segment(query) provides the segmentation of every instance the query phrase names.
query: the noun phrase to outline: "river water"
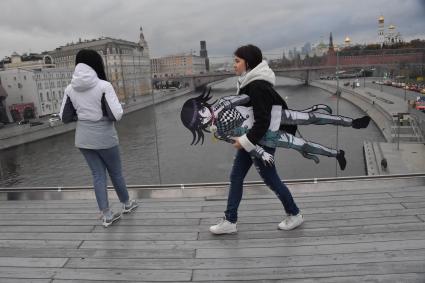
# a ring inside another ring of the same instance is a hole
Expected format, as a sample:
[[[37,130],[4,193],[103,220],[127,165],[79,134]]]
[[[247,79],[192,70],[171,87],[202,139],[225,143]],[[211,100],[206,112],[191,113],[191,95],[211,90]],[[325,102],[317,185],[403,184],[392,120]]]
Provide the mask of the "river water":
[[[117,124],[125,178],[128,184],[159,184],[228,181],[235,149],[225,142],[214,142],[207,133],[204,145],[190,146],[192,135],[180,122],[180,109],[185,100],[197,94],[188,95],[168,101],[128,114]],[[91,175],[83,157],[74,146],[74,131],[6,150],[0,151],[0,187],[91,185]],[[336,162],[334,158],[320,157],[320,163],[316,164],[311,160],[303,158],[298,152],[288,149],[278,149],[276,157],[277,168],[282,179],[291,179],[342,176],[358,176],[365,175],[365,165],[362,147],[364,140],[383,141],[383,137],[373,122],[367,129],[357,130],[350,128],[338,127],[338,142],[336,138],[337,132],[335,126],[299,126],[302,137],[332,147],[338,146],[346,151],[347,167],[345,171],[336,170]],[[304,109],[314,104],[322,103],[330,106],[336,114],[337,99],[331,94],[313,87],[306,87],[293,80],[278,77],[276,90],[286,99],[290,109]],[[235,77],[213,85],[214,98],[235,93]],[[365,114],[355,106],[344,100],[339,100],[339,113],[345,116],[360,117]],[[260,179],[253,167],[248,175],[246,180],[256,180]]]

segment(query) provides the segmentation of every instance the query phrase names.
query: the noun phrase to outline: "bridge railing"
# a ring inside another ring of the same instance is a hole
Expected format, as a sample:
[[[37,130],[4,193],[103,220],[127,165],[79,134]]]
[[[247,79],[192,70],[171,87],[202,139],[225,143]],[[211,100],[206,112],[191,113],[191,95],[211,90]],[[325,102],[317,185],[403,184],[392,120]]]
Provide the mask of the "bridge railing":
[[[128,188],[132,197],[139,198],[162,198],[185,197],[208,197],[226,194],[229,182],[216,182],[214,183],[198,183],[176,184],[150,185],[129,185]],[[63,187],[28,187],[0,188],[0,200],[52,200],[75,199],[84,199],[93,198],[93,188],[90,186],[67,186]],[[336,177],[318,178],[311,178],[284,180],[285,184],[292,186],[307,185],[328,188],[331,186],[339,186],[344,182],[356,182],[358,187],[361,182],[378,181],[382,184],[384,182],[391,182],[393,185],[396,181],[402,185],[418,186],[424,184],[425,180],[425,173],[412,173],[408,174],[377,175],[363,176]],[[244,187],[248,189],[246,193],[249,194],[253,193],[258,194],[267,193],[259,189],[265,186],[263,181],[249,181],[244,183]],[[108,186],[108,190],[113,191],[113,187]],[[112,193],[111,198],[117,198]]]

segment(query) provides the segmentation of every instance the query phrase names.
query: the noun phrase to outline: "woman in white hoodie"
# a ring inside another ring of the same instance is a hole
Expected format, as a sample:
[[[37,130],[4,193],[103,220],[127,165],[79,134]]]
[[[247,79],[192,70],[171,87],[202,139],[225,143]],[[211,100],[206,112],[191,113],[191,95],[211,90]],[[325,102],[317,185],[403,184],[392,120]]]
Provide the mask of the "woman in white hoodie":
[[[85,158],[93,176],[93,183],[98,206],[102,215],[102,226],[107,227],[121,218],[121,213],[129,213],[139,206],[135,200],[130,200],[125,181],[123,177],[119,148],[118,136],[113,122],[120,120],[123,114],[123,109],[112,86],[107,80],[102,57],[95,50],[80,50],[76,56],[76,67],[70,84],[65,90],[60,112],[60,116],[63,121],[68,117],[76,114],[77,124],[75,135],[75,145],[81,152]],[[123,206],[122,212],[114,213],[110,208],[108,199],[106,170],[107,170],[119,199]]]

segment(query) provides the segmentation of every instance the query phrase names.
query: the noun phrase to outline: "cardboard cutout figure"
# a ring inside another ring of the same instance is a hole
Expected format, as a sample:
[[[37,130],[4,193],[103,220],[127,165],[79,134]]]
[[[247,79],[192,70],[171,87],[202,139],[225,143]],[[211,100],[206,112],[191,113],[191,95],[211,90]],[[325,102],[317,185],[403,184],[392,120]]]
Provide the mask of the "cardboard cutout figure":
[[[266,165],[274,163],[273,157],[264,150],[262,146],[274,148],[279,147],[295,149],[305,157],[319,163],[319,158],[315,155],[322,155],[336,158],[341,169],[344,170],[346,166],[345,152],[342,150],[336,150],[295,136],[297,125],[307,125],[311,124],[320,125],[324,125],[328,124],[354,128],[358,129],[367,127],[371,118],[367,116],[357,119],[336,115],[332,115],[332,110],[328,105],[318,104],[307,109],[298,111],[287,109],[282,109],[278,119],[272,119],[269,128],[264,136],[255,147],[255,149],[249,152],[252,157],[261,159]],[[189,129],[193,136],[191,145],[195,145],[204,142],[204,132],[212,133],[217,139],[232,143],[234,137],[239,137],[247,133],[254,123],[253,111],[251,107],[244,106],[250,99],[248,95],[242,94],[222,97],[217,101],[210,103],[211,97],[210,88],[205,90],[202,94],[194,98],[187,100],[183,105],[181,112],[181,119],[185,127]]]

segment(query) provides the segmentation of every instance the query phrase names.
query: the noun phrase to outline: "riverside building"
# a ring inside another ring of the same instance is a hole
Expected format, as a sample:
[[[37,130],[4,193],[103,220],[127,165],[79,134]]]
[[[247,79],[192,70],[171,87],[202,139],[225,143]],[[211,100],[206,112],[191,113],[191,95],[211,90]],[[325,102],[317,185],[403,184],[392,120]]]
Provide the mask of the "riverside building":
[[[15,122],[26,119],[40,117],[59,112],[65,87],[71,82],[72,70],[63,68],[55,68],[52,57],[46,54],[40,54],[20,55],[15,52],[12,54],[10,63],[4,63],[4,70],[0,72],[0,80],[4,90],[8,94],[3,103],[9,117],[11,121]]]
[[[80,40],[75,43],[70,43],[57,48],[48,53],[53,59],[57,68],[73,69],[75,64],[75,57],[79,50],[84,49],[92,49],[98,51],[104,61],[106,74],[108,79],[113,86],[121,102],[129,102],[136,99],[141,96],[146,95],[151,93],[151,70],[148,44],[144,36],[142,28],[140,28],[139,41],[135,42],[107,37],[102,37],[98,39],[88,40]]]
[[[209,62],[207,50],[205,41],[200,41],[200,55],[198,56],[191,53],[183,53],[172,55],[156,58],[151,59],[152,78],[157,79],[173,78],[178,77],[186,76],[203,74],[209,71]]]
[[[104,60],[106,75],[113,86],[121,102],[126,103],[137,100],[138,97],[151,93],[151,71],[148,45],[140,28],[139,42],[133,42],[106,37],[90,40],[80,40],[76,43],[67,44],[51,51],[40,54],[20,55],[14,52],[9,60],[3,64],[3,71],[0,71],[0,81],[7,95],[3,102],[11,121],[16,121],[45,116],[59,112],[65,88],[71,81],[75,63],[75,57],[80,49],[92,49],[97,50]]]

